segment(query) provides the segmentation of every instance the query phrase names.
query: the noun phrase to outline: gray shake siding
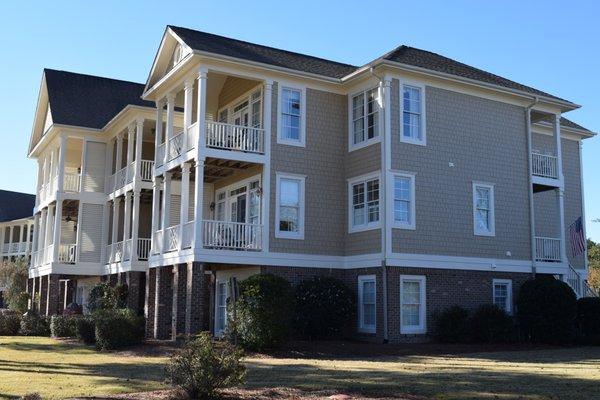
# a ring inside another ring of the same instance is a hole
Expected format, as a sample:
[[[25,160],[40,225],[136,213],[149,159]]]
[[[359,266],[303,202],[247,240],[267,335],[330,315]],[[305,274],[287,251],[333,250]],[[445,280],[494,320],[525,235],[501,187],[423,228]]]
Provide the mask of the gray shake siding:
[[[399,82],[393,79],[391,94],[392,116],[391,135],[392,169],[416,173],[416,230],[405,230],[393,229],[392,248],[394,252],[462,256],[508,258],[507,251],[513,259],[531,259],[528,199],[528,178],[525,110],[516,106],[432,87],[426,87],[426,146],[400,143]],[[488,182],[495,185],[495,217],[496,233],[495,237],[474,236],[473,231],[472,181]]]
[[[581,179],[579,142],[566,139],[562,139],[561,143],[563,163],[563,173],[565,181],[564,200],[565,224],[566,231],[565,235],[567,247],[567,254],[569,260],[575,268],[584,268],[584,257],[581,255],[572,259],[570,249],[569,226],[578,218],[582,215],[582,205],[581,200],[582,196],[581,189]]]

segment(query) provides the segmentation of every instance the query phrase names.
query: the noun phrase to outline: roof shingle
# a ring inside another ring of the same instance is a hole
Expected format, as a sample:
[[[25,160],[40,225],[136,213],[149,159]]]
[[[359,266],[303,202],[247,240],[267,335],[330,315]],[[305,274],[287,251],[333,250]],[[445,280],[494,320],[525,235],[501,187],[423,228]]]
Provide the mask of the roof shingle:
[[[5,222],[24,218],[32,216],[35,203],[35,195],[31,194],[10,191],[4,190],[0,190],[0,222]]]

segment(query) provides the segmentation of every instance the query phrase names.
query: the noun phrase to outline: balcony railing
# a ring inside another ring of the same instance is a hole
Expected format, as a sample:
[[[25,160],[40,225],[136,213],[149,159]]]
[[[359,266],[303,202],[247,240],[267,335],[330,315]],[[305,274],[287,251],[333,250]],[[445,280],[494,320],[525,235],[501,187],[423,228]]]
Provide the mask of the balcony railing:
[[[556,156],[546,155],[534,152],[532,155],[532,169],[533,175],[542,177],[547,178],[558,179],[558,159]]]
[[[168,149],[169,153],[168,154],[168,161],[172,160],[178,157],[183,153],[184,143],[184,131],[181,131],[176,134],[170,139],[169,138]]]
[[[81,176],[80,174],[72,173],[65,173],[63,183],[64,191],[71,192],[79,192],[80,190],[80,186]]]
[[[131,260],[132,250],[132,243],[133,243],[132,239],[128,239],[123,241],[123,260],[125,261],[129,261]]]
[[[535,237],[536,245],[536,261],[549,262],[561,262],[561,240],[556,238],[542,237]]]
[[[107,183],[109,191],[115,191],[121,189],[134,181],[136,175],[135,168],[135,161],[129,165],[121,169],[109,177]],[[141,180],[145,182],[151,182],[154,168],[154,161],[148,160],[140,160],[140,171],[139,175]]]
[[[140,167],[140,179],[143,181],[147,182],[151,182],[152,181],[154,166],[154,161],[148,160],[141,160]]]
[[[157,160],[156,160],[158,164],[156,165],[163,165],[164,163],[165,151],[166,145],[167,144],[163,143],[159,145],[157,149]]]
[[[149,238],[139,238],[138,240],[138,244],[137,249],[138,259],[143,261],[148,260],[149,255],[150,253],[151,243],[151,239]]]
[[[58,262],[68,264],[74,264],[76,261],[76,252],[77,248],[76,244],[61,244],[59,247]]]
[[[155,232],[154,232],[152,236],[152,241],[151,248],[152,254],[159,254],[163,252],[164,236],[164,232],[163,230],[159,230]]]
[[[264,154],[264,141],[265,133],[264,129],[257,128],[223,123],[211,121],[207,121],[206,126],[206,146],[209,147],[221,149]]]
[[[175,225],[165,229],[164,234],[164,252],[167,252],[176,250],[179,248],[180,238],[180,225]]]
[[[251,250],[261,250],[262,246],[262,235],[263,227],[259,224],[255,224],[231,222],[208,220],[203,220],[204,247],[216,249]]]
[[[189,221],[183,225],[183,229],[182,246],[183,249],[191,248],[193,243],[194,235],[194,221]]]

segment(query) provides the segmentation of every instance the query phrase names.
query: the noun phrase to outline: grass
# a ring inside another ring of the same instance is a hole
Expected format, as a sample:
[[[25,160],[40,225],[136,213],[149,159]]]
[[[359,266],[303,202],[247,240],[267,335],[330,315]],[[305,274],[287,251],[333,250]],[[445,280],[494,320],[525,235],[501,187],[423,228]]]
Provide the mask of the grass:
[[[412,355],[393,351],[393,347],[381,346],[377,356],[365,354],[352,358],[290,353],[276,356],[252,355],[246,359],[249,371],[244,398],[250,398],[263,388],[286,388],[291,393],[309,395],[325,390],[358,396],[379,397],[389,396],[417,399],[520,399],[529,400],[552,399],[600,399],[598,384],[600,380],[600,347],[589,347],[487,352],[447,355],[429,355],[416,351]],[[0,337],[0,398],[15,397],[26,393],[37,392],[45,399],[85,396],[98,396],[163,389],[163,368],[166,358],[144,350],[124,353],[98,353],[92,348],[47,338]],[[387,348],[390,355],[382,355]]]

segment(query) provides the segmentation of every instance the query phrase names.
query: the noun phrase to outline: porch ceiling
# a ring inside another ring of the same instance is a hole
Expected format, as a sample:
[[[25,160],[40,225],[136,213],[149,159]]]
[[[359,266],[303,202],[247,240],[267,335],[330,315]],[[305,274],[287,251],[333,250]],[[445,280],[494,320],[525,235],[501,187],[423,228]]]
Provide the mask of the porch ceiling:
[[[204,173],[204,182],[209,183],[213,183],[217,181],[231,176],[238,172],[243,171],[255,165],[252,163],[242,161],[218,159],[217,158],[207,157],[205,162]],[[181,180],[181,169],[172,170],[172,178],[176,180]],[[195,171],[192,169],[190,176],[191,181],[195,180]]]

